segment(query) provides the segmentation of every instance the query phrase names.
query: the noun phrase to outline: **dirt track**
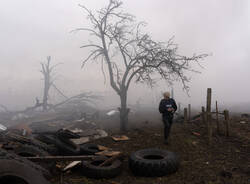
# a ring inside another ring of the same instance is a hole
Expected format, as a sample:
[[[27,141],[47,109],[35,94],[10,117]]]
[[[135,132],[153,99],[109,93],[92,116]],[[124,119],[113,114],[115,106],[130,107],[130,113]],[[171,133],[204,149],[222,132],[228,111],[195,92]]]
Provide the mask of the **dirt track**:
[[[169,176],[154,178],[135,177],[129,170],[127,157],[124,161],[122,174],[116,178],[108,180],[96,180],[85,178],[79,173],[76,174],[68,173],[63,177],[65,181],[71,184],[78,184],[82,183],[89,184],[157,184],[250,184],[250,137],[249,124],[232,123],[232,132],[230,137],[228,138],[222,135],[214,135],[212,146],[207,145],[206,128],[199,122],[193,123],[186,126],[182,124],[174,124],[171,137],[171,144],[167,146],[163,144],[162,127],[158,120],[157,122],[150,122],[142,123],[139,128],[133,127],[126,135],[131,139],[128,141],[116,143],[109,137],[96,141],[96,143],[124,152],[126,156],[128,156],[130,153],[139,149],[155,147],[169,150],[175,152],[180,156],[181,166],[177,173]],[[201,134],[200,136],[194,135],[191,132],[197,132]],[[54,182],[59,180],[59,178],[55,178]]]

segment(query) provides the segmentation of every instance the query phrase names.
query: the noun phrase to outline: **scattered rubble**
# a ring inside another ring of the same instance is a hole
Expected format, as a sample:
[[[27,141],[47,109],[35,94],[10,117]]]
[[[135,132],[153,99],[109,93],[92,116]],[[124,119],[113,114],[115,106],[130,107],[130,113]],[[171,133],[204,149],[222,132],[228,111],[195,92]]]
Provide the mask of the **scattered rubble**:
[[[116,136],[112,136],[112,139],[115,141],[125,141],[130,140],[128,139],[130,138],[125,135],[118,135]]]

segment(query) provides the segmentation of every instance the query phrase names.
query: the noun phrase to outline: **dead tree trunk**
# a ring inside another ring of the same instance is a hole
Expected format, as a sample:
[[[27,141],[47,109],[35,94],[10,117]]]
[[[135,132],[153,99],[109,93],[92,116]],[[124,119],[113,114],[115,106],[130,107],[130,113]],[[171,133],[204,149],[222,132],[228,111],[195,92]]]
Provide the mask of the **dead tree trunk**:
[[[49,55],[47,58],[47,63],[41,63],[42,69],[42,71],[41,71],[43,75],[44,79],[44,84],[43,101],[43,111],[46,111],[48,106],[48,101],[49,91],[51,84],[51,79],[50,72],[51,74],[50,62],[51,58]]]
[[[50,78],[49,73],[45,73],[44,76],[44,85],[43,100],[43,111],[46,111],[48,106],[48,98],[50,86]]]
[[[54,82],[52,77],[53,75],[53,73],[52,73],[55,68],[58,64],[57,64],[53,66],[50,65],[51,57],[52,56],[48,56],[47,59],[47,63],[41,63],[42,68],[41,72],[43,75],[44,83],[43,100],[42,104],[43,110],[44,111],[46,111],[48,108],[48,100],[50,87],[51,87],[53,84],[55,88],[55,85],[52,83]]]
[[[121,106],[119,109],[120,113],[120,130],[122,131],[126,131],[127,129],[128,123],[128,119],[129,109],[127,107],[127,92],[122,92],[120,96]]]

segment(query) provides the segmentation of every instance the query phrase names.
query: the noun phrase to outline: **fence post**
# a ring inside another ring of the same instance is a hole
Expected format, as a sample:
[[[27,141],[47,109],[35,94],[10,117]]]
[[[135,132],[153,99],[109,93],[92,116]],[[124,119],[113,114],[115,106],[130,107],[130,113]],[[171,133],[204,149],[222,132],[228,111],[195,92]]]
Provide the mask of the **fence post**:
[[[191,104],[188,104],[188,121],[192,120],[191,119]]]
[[[186,124],[188,119],[187,116],[187,108],[184,108],[184,123]]]
[[[218,103],[216,100],[216,116],[217,130],[218,135],[220,133],[219,120],[218,114],[219,116],[218,111]]]
[[[229,125],[230,127],[229,122],[229,111],[228,110],[224,110],[225,121],[226,125],[226,136],[229,136]]]
[[[207,119],[206,117],[208,132],[208,138],[209,144],[211,144],[212,138],[212,131],[211,116],[211,104],[212,94],[212,90],[213,89],[209,88],[207,90],[207,102],[206,113]]]

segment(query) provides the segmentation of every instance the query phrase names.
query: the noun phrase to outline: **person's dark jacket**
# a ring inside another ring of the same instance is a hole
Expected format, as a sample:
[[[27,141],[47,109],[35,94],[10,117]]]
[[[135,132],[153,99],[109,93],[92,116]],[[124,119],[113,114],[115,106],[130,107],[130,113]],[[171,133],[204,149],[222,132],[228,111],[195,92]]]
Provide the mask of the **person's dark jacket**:
[[[164,116],[172,116],[175,111],[177,110],[177,106],[175,100],[171,98],[167,99],[162,99],[159,105],[159,112]],[[173,108],[174,110],[174,112],[169,112],[167,109],[169,108]]]

